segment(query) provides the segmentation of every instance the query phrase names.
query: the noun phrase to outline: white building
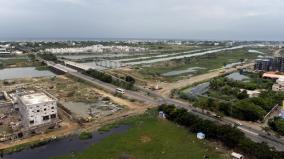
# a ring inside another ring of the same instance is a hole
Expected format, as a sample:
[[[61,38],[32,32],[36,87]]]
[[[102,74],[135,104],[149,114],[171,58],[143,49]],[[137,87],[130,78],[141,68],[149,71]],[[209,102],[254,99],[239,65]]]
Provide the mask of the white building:
[[[272,90],[275,91],[284,91],[284,78],[278,78],[280,79],[276,80],[276,83],[272,86]]]
[[[243,159],[245,157],[243,155],[235,152],[232,152],[231,155],[233,158],[234,159]]]
[[[240,91],[246,91],[249,97],[249,98],[258,97],[260,95],[261,91],[262,90],[250,90],[240,89]]]
[[[48,93],[46,92],[40,92],[28,91],[30,92],[25,92],[17,93],[17,100],[19,109],[23,119],[22,119],[24,126],[29,127],[39,126],[43,124],[47,124],[58,121],[57,120],[57,99]]]
[[[143,52],[148,50],[145,48],[138,47],[122,46],[109,46],[97,45],[93,45],[91,46],[84,47],[60,48],[55,48],[45,49],[46,52],[48,52],[56,54],[73,53],[102,53],[107,52],[118,53],[122,53],[127,52],[125,53],[132,52]]]
[[[0,48],[0,56],[3,55],[9,55],[11,53],[9,52],[4,48]]]

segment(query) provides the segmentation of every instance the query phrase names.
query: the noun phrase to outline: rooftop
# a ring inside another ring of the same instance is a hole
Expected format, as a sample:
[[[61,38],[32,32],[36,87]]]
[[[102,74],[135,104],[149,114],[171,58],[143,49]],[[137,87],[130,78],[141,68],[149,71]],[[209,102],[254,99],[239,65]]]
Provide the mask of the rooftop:
[[[20,100],[24,103],[22,104],[29,105],[37,104],[41,103],[54,101],[55,100],[46,94],[42,92],[38,93],[28,94],[20,96]]]
[[[275,72],[268,72],[264,73],[262,77],[271,78],[275,79],[284,78],[284,75],[275,74],[277,73]]]

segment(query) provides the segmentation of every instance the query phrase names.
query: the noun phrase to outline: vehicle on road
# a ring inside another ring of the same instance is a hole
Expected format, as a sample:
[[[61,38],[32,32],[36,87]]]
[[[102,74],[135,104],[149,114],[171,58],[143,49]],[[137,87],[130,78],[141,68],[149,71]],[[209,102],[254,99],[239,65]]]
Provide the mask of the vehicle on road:
[[[236,124],[237,126],[241,126],[244,125],[240,122],[236,121],[235,125]]]
[[[123,94],[125,93],[125,90],[121,88],[116,88],[116,93]]]

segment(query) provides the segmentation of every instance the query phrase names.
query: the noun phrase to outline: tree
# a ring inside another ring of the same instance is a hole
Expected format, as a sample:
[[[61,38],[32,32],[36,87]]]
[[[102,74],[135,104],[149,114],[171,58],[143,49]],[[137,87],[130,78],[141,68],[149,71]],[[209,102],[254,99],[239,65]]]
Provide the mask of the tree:
[[[212,79],[210,82],[210,88],[215,89],[215,90],[220,88],[221,87],[225,85],[224,78],[214,78],[216,79]]]
[[[50,61],[57,62],[58,60],[56,56],[57,55],[55,55],[51,53],[42,53],[44,54],[39,54],[39,58],[40,57],[45,60]]]
[[[284,119],[283,119],[280,117],[276,117],[272,119],[270,119],[268,123],[272,130],[276,131],[277,132],[282,135],[284,135]]]
[[[223,144],[231,148],[237,148],[245,153],[253,156],[259,159],[283,159],[283,152],[278,152],[274,149],[272,149],[264,143],[256,143],[247,138],[240,130],[232,127],[228,125],[219,125],[211,121],[205,120],[189,112],[184,109],[178,109],[173,105],[159,105],[159,110],[164,112],[169,120],[173,121],[179,124],[187,127],[190,131],[195,133],[201,131],[205,133],[208,138],[220,140]]]
[[[250,102],[246,100],[242,100],[234,105],[233,114],[233,116],[244,120],[253,121],[261,120],[266,113],[261,107],[254,105],[256,104],[250,103]]]
[[[193,104],[195,107],[200,107],[202,110],[203,112],[205,108],[206,109],[208,106],[208,102],[207,98],[199,98],[198,101]]]
[[[132,84],[135,84],[136,80],[131,76],[129,76],[127,75],[125,79],[126,81]]]
[[[241,91],[241,92],[237,94],[237,98],[241,100],[241,99],[245,99],[249,97],[249,95],[248,95],[246,90],[245,90]]]

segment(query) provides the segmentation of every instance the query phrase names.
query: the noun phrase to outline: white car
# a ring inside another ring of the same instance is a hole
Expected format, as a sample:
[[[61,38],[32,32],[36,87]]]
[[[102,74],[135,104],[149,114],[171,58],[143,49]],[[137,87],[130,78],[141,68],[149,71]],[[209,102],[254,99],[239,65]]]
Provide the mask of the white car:
[[[121,88],[116,88],[116,92],[122,94],[126,93],[125,92],[125,90]]]

